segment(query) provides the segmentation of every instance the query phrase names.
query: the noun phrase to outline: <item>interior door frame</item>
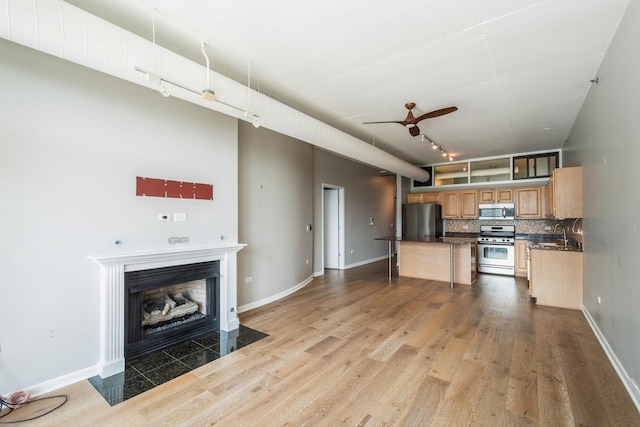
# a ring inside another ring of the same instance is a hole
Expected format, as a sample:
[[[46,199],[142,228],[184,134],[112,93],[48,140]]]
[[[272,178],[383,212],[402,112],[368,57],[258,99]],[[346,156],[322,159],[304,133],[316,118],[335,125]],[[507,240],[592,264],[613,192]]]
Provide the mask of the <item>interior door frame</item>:
[[[325,266],[325,195],[325,189],[338,190],[338,196],[339,200],[338,205],[338,220],[339,224],[338,239],[338,248],[339,252],[338,261],[338,270],[345,270],[345,218],[344,187],[326,183],[321,183],[322,187],[321,191],[322,197],[321,207],[322,211],[322,221],[321,228],[322,243],[321,247],[322,261],[322,269],[324,272]]]

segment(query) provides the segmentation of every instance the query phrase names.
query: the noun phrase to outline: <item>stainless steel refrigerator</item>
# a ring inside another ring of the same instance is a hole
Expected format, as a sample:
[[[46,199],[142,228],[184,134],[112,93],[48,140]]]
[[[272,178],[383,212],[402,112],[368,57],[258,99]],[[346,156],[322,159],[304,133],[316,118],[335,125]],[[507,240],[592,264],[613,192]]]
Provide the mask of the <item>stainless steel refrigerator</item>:
[[[441,217],[441,206],[434,203],[427,203],[425,204],[403,204],[402,208],[402,238],[409,238],[438,237],[443,236],[443,221]]]

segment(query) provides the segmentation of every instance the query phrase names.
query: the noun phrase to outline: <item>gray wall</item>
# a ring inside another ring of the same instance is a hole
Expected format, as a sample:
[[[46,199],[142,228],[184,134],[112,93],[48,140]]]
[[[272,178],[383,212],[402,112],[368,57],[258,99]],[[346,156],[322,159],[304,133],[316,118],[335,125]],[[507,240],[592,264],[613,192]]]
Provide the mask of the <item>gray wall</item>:
[[[306,225],[313,223],[312,170],[312,146],[294,139],[263,128],[256,129],[250,124],[239,121],[239,227],[240,241],[249,245],[238,254],[238,304],[241,311],[247,306],[251,307],[276,295],[284,293],[312,277],[313,233],[306,230]],[[244,283],[247,277],[252,277],[252,282]]]
[[[245,242],[250,245],[238,254],[238,301],[240,305],[259,304],[289,292],[310,279],[314,271],[322,272],[321,258],[316,259],[322,244],[318,217],[323,182],[345,187],[347,249],[346,266],[369,262],[386,255],[386,245],[372,238],[388,234],[394,219],[394,177],[380,178],[376,170],[316,149],[307,144],[261,128],[255,129],[237,120],[82,67],[0,39],[0,113],[0,221],[4,226],[0,235],[0,337],[0,394],[94,375],[99,355],[99,268],[88,256],[167,248],[169,236],[189,237],[191,246],[230,242]],[[215,201],[135,197],[135,176],[213,183]],[[159,222],[158,213],[184,213],[188,215],[187,222]],[[305,231],[306,224],[313,224],[314,232]],[[368,217],[375,217],[375,226],[369,226]],[[245,277],[253,277],[253,283],[245,283]]]
[[[584,276],[584,304],[629,375],[637,384],[640,380],[640,310],[638,306],[640,299],[640,287],[638,281],[638,262],[640,258],[640,194],[638,190],[640,149],[640,129],[638,115],[640,111],[640,57],[638,53],[638,41],[640,37],[640,0],[630,0],[626,13],[598,72],[599,83],[592,86],[570,134],[564,159],[566,166],[583,165],[585,271]],[[597,301],[598,294],[601,298],[601,305]]]
[[[0,347],[0,395],[95,366],[99,356],[99,268],[88,256],[173,247],[167,241],[170,236],[188,236],[192,246],[218,243],[220,234],[229,242],[237,241],[237,127],[236,120],[128,83],[34,51],[0,39],[0,224]],[[135,197],[136,175],[214,184],[215,201]],[[188,213],[187,222],[158,222],[158,213]]]
[[[322,217],[322,205],[323,183],[344,188],[345,228],[345,267],[359,265],[368,261],[383,257],[388,253],[387,242],[373,240],[377,237],[393,235],[395,224],[395,176],[380,176],[378,170],[343,158],[322,150],[314,149],[313,168],[314,228],[314,274],[323,274]],[[375,225],[370,225],[369,220],[373,216]]]

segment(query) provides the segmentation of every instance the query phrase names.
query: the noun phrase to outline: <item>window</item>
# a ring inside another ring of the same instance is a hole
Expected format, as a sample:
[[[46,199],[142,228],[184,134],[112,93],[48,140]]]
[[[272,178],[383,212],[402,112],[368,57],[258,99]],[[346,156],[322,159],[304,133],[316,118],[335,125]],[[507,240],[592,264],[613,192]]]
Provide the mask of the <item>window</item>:
[[[513,157],[513,180],[550,177],[554,169],[559,167],[559,152],[550,152],[541,154],[518,156]]]

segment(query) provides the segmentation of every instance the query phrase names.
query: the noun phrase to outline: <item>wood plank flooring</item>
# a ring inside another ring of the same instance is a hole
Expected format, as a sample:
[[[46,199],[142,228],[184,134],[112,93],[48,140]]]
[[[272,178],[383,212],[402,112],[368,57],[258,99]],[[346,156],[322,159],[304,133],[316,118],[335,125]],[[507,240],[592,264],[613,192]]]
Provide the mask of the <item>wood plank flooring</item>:
[[[244,325],[268,333],[268,337],[111,408],[86,380],[52,394],[68,394],[69,402],[55,412],[28,424],[32,426],[70,425],[113,426],[173,425],[198,426],[431,426],[640,426],[640,416],[580,311],[534,306],[528,297],[525,280],[481,274],[475,285],[449,288],[448,283],[396,277],[387,283],[386,260],[345,271],[330,271],[293,295],[239,316]],[[20,416],[36,410],[26,407]]]

